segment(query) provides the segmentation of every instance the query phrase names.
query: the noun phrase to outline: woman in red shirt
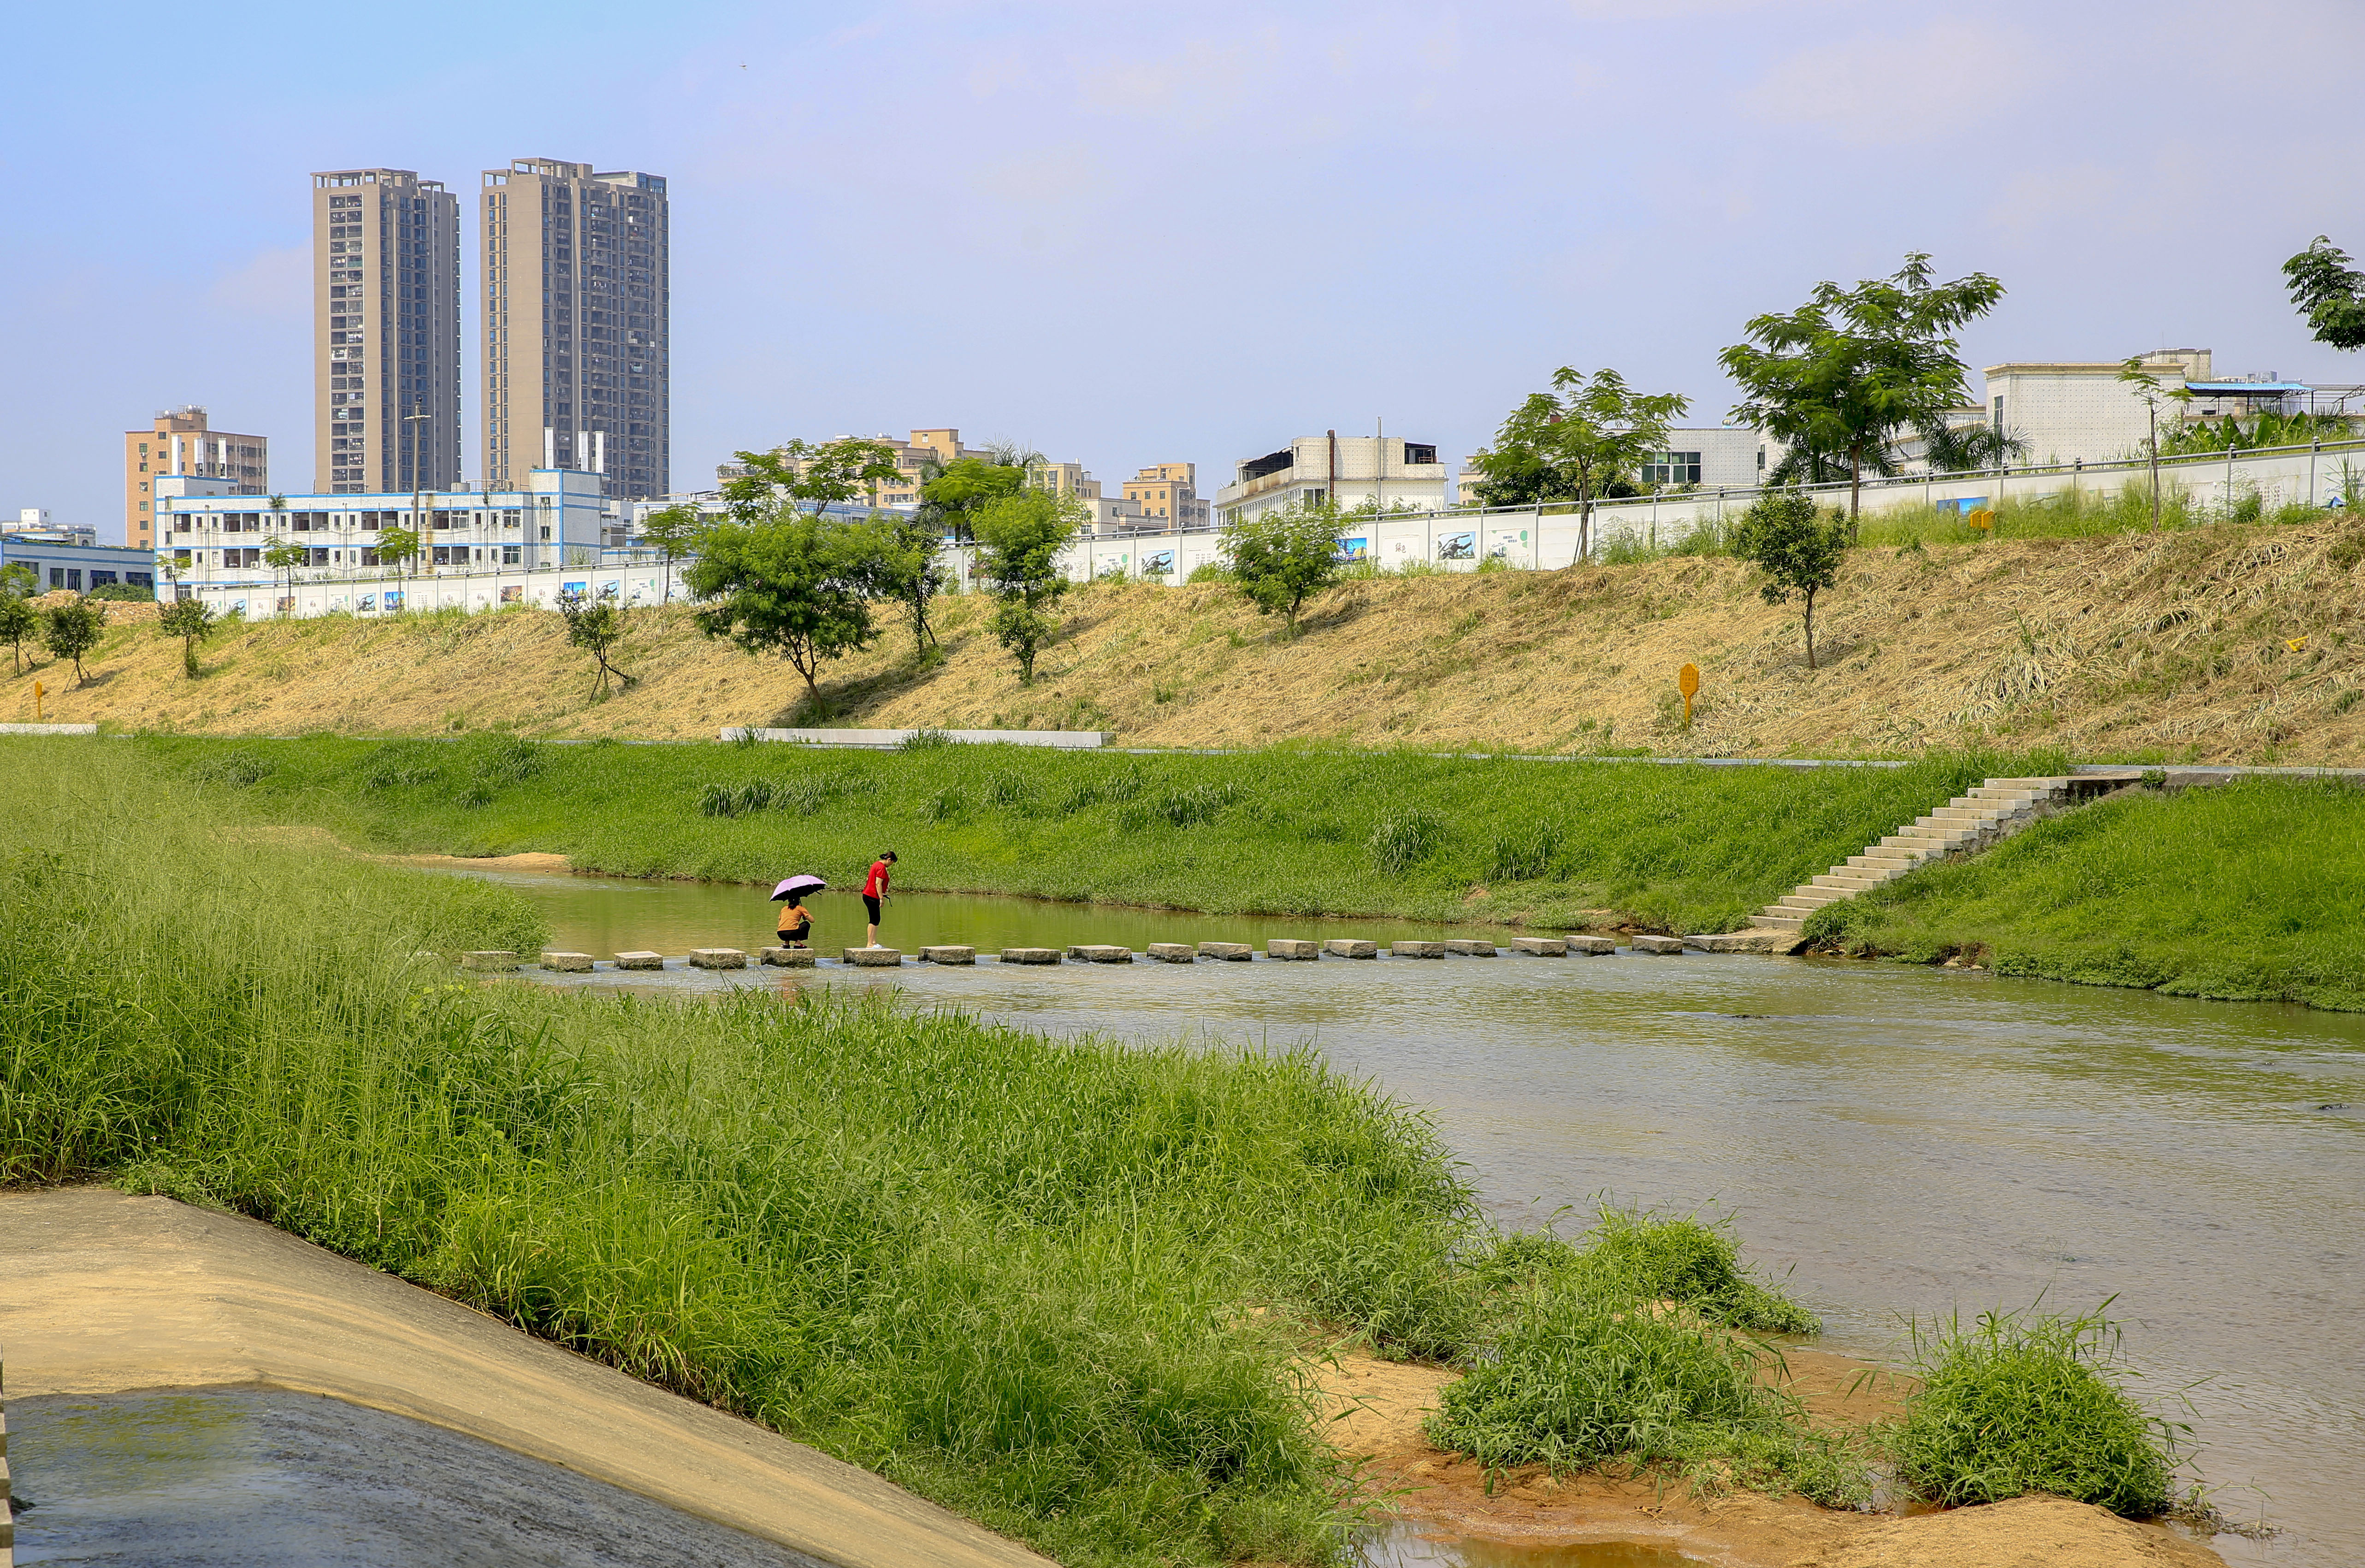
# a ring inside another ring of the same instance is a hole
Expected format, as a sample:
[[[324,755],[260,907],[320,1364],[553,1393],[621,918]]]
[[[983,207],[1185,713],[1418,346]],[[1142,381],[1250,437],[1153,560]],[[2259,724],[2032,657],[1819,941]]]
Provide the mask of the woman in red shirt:
[[[868,947],[879,947],[878,930],[881,914],[881,902],[888,896],[892,866],[897,860],[897,855],[891,849],[885,852],[870,866],[862,894],[868,913]]]

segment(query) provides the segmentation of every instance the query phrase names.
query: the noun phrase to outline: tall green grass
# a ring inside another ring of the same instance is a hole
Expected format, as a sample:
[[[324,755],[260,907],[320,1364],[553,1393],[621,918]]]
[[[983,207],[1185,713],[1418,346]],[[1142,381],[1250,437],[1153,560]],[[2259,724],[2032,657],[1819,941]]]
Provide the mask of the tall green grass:
[[[1999,972],[2219,999],[2287,1001],[2329,1009],[2365,1011],[2365,791],[2346,781],[2252,778],[2223,786],[2121,796],[2040,823],[1978,857],[1932,868],[1816,914],[1805,928],[1809,937],[1859,954],[1931,962],[1962,953],[1982,956]]]
[[[1721,767],[1284,750],[1224,756],[1076,754],[1013,746],[941,746],[880,754],[760,745],[552,745],[493,736],[452,743],[313,738],[283,742],[150,737],[132,743],[146,767],[238,782],[253,810],[275,820],[318,823],[375,848],[470,854],[557,851],[583,868],[757,882],[809,868],[835,880],[857,875],[882,848],[897,848],[899,886],[1239,913],[1372,914],[1560,926],[1597,923],[1604,909],[1664,930],[1730,930],[1789,889],[1991,774],[2057,768],[2060,758],[1935,755],[1896,768]]]

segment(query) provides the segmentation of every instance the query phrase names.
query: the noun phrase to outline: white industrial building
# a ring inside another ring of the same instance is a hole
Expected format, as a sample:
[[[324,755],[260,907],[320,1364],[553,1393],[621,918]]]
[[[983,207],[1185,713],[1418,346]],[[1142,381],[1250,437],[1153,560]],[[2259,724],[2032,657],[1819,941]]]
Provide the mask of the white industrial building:
[[[1436,445],[1377,435],[1343,437],[1333,432],[1298,439],[1281,450],[1238,463],[1236,482],[1220,489],[1214,498],[1215,520],[1221,524],[1243,520],[1291,504],[1334,504],[1345,510],[1375,506],[1378,510],[1441,510],[1447,503],[1448,467],[1438,460]]]
[[[1722,489],[1746,487],[1761,484],[1768,465],[1779,459],[1780,448],[1749,426],[1671,427],[1666,431],[1667,447],[1648,456],[1638,476],[1644,487],[1659,489]],[[1474,454],[1464,465],[1456,480],[1456,504],[1464,508],[1478,506],[1476,487],[1485,480]]]

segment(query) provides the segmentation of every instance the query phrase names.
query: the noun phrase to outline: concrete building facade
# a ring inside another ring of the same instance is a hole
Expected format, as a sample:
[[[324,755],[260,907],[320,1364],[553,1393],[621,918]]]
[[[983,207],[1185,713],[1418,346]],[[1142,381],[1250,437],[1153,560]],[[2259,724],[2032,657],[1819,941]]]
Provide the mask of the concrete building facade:
[[[637,172],[599,172],[590,164],[532,157],[483,174],[480,214],[484,278],[482,474],[496,488],[519,483],[534,468],[566,469],[600,475],[611,498],[632,501],[663,496],[669,490],[669,204],[666,179]]]
[[[445,488],[461,478],[460,257],[457,200],[441,185],[406,170],[362,169],[313,174],[316,414],[314,485],[332,494]]]
[[[77,527],[39,529],[20,527],[0,529],[0,568],[20,565],[32,571],[36,594],[61,590],[85,593],[112,584],[152,589],[156,558],[151,550],[97,544],[94,529]]]
[[[1759,485],[1769,465],[1779,461],[1781,448],[1751,427],[1669,427],[1666,448],[1648,455],[1633,478],[1646,488],[1664,490],[1735,488]],[[1477,488],[1485,479],[1474,454],[1455,477],[1456,505],[1477,507]]]
[[[129,549],[154,549],[155,482],[165,476],[189,476],[229,480],[234,493],[258,495],[269,492],[268,442],[263,436],[209,430],[206,408],[189,405],[157,411],[150,427],[124,432],[125,543]]]
[[[1344,437],[1327,431],[1325,436],[1299,438],[1282,450],[1238,463],[1235,480],[1214,497],[1214,510],[1218,522],[1239,521],[1286,505],[1332,503],[1346,510],[1360,508],[1438,510],[1445,506],[1448,466],[1438,461],[1436,445],[1390,437]]]
[[[1196,532],[1210,527],[1210,503],[1195,493],[1195,464],[1168,463],[1145,466],[1123,485],[1123,497],[1138,505],[1145,517],[1177,532]]]
[[[1991,427],[2019,435],[2028,443],[2023,461],[2034,464],[2114,461],[2137,454],[2148,435],[2149,413],[2133,388],[2119,380],[2124,362],[2015,362],[1986,367],[1985,411]],[[2211,378],[2212,352],[2205,349],[2165,349],[2142,355],[2143,369],[2170,391]],[[2163,405],[2159,420],[2164,430],[2180,416],[2176,405]]]

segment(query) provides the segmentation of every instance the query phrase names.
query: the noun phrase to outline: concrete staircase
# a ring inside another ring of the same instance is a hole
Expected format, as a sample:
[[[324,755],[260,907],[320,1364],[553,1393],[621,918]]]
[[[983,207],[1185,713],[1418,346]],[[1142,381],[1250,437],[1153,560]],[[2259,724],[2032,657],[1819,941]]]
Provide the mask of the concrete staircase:
[[[2063,807],[2076,797],[2117,784],[2120,780],[2082,775],[2075,778],[2065,777],[1994,778],[1921,817],[1752,916],[1750,924],[1777,940],[1783,935],[1796,935],[1817,909],[1895,879],[1935,859],[1975,853]]]

